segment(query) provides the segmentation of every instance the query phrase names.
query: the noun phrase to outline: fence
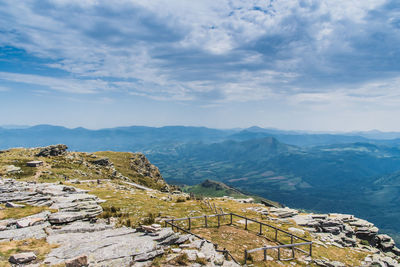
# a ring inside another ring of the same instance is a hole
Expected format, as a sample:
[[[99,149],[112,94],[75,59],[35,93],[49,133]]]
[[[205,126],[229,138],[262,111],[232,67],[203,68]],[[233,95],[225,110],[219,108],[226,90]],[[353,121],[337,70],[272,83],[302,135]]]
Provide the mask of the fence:
[[[230,214],[217,214],[213,215],[207,215],[203,216],[191,217],[177,219],[165,220],[165,224],[166,228],[169,224],[171,227],[173,231],[175,227],[176,229],[181,231],[192,235],[206,242],[213,244],[217,252],[222,252],[227,259],[228,255],[236,264],[239,264],[236,259],[232,256],[230,252],[224,248],[223,250],[218,249],[218,244],[214,244],[214,243],[190,231],[191,229],[191,223],[193,219],[197,219],[202,218],[204,217],[205,221],[205,227],[208,227],[208,219],[206,218],[218,217],[218,228],[220,225],[220,216],[228,215]],[[183,221],[188,219],[188,229],[184,229],[184,228],[177,225],[173,222]]]
[[[222,208],[221,207],[217,207],[214,202],[212,205],[211,202],[207,199],[205,199],[202,201],[205,206],[210,209],[213,213],[218,214],[218,213],[223,214],[224,212]]]
[[[230,221],[229,225],[233,225],[233,218],[237,217],[245,220],[244,224],[245,230],[248,230],[248,221],[253,222],[259,225],[259,230],[258,234],[261,236],[263,233],[263,227],[271,228],[275,233],[273,240],[267,239],[280,244],[276,246],[266,246],[249,250],[245,250],[244,255],[244,260],[245,264],[250,254],[259,251],[264,251],[264,260],[268,259],[267,258],[267,251],[277,249],[278,253],[278,260],[281,260],[281,249],[286,248],[290,248],[292,253],[292,258],[288,259],[289,260],[295,258],[295,250],[308,254],[312,257],[312,244],[313,242],[281,229],[272,225],[267,224],[244,216],[233,213],[223,213],[219,214],[207,215],[193,217],[181,218],[177,219],[165,220],[165,224],[166,226],[170,225],[173,229],[181,230],[207,242],[213,243],[195,234],[190,231],[192,227],[192,221],[196,219],[204,219],[204,227],[208,228],[208,219],[210,218],[217,217],[217,226],[220,227],[221,225],[221,216],[224,220],[225,216],[230,216]],[[290,237],[290,244],[285,244],[279,241],[278,234],[283,233]],[[187,229],[182,228],[175,223],[181,221],[187,221]],[[233,260],[237,263],[233,256],[225,249],[221,251],[226,255],[230,255]],[[309,252],[299,248],[301,246],[305,246],[309,246]],[[305,242],[298,243],[294,243],[295,238]],[[218,245],[213,244],[217,249]]]

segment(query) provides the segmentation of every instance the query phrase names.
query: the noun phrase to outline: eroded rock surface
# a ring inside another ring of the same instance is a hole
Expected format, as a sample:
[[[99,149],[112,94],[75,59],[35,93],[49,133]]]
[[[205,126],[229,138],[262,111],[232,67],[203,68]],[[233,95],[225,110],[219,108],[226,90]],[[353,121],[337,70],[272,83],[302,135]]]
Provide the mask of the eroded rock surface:
[[[16,201],[35,206],[47,206],[56,212],[46,211],[19,219],[0,220],[0,241],[21,240],[31,238],[41,239],[45,238],[49,244],[56,245],[40,264],[50,265],[61,264],[68,266],[149,266],[154,258],[165,253],[171,245],[177,245],[187,242],[192,242],[186,245],[194,248],[194,261],[200,256],[206,259],[210,266],[218,265],[231,266],[237,266],[233,263],[225,260],[223,256],[217,252],[212,245],[201,240],[195,240],[189,235],[184,235],[173,232],[171,228],[163,228],[159,225],[155,224],[143,227],[138,230],[125,227],[120,227],[96,221],[95,217],[103,211],[99,203],[103,201],[85,191],[74,187],[48,183],[40,184],[23,182],[10,179],[0,179],[0,203],[5,203],[11,201]],[[17,265],[35,260],[32,255],[17,255],[9,260]]]

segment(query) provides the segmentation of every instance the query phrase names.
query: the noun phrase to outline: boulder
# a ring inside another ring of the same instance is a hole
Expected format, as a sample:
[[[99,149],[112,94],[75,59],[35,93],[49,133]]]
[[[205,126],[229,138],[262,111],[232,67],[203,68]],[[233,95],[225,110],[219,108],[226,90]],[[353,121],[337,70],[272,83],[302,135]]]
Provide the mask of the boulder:
[[[17,228],[23,228],[36,225],[41,223],[45,222],[45,218],[25,218],[18,220],[16,223]]]
[[[143,231],[153,233],[157,232],[161,230],[161,226],[146,225],[142,225],[141,228]]]
[[[65,266],[68,267],[78,267],[87,266],[88,264],[88,259],[86,255],[82,255],[77,257],[76,257],[72,259],[65,261]]]
[[[162,249],[157,249],[159,250],[154,250],[149,252],[143,253],[135,256],[134,260],[138,262],[141,262],[149,260],[161,255],[164,254],[164,250]]]
[[[49,222],[52,224],[63,224],[76,221],[79,220],[85,219],[86,218],[86,214],[83,212],[56,212],[58,213],[51,214],[49,217]]]
[[[91,161],[89,161],[93,164],[101,166],[113,166],[113,163],[108,159],[110,158],[105,158],[107,157],[103,158]]]
[[[59,145],[53,145],[42,148],[38,154],[36,154],[36,156],[41,157],[46,157],[63,155],[67,152],[65,151],[69,148],[67,146],[62,144],[57,144]]]
[[[185,249],[181,252],[187,255],[189,261],[195,261],[197,259],[197,255],[198,251],[193,249],[189,250],[190,249]]]
[[[23,264],[28,263],[36,259],[37,258],[35,254],[36,253],[30,252],[23,252],[25,253],[21,253],[15,254],[10,256],[9,261],[10,263],[15,264]]]
[[[395,246],[395,243],[393,239],[389,236],[385,234],[380,234],[375,236],[375,240],[376,246],[384,252],[388,252],[392,250]]]
[[[396,247],[395,247],[391,249],[393,250],[392,251],[395,255],[400,256],[400,249]]]
[[[12,174],[14,173],[18,173],[22,172],[21,168],[19,167],[17,167],[13,165],[10,165],[6,167],[6,173]]]

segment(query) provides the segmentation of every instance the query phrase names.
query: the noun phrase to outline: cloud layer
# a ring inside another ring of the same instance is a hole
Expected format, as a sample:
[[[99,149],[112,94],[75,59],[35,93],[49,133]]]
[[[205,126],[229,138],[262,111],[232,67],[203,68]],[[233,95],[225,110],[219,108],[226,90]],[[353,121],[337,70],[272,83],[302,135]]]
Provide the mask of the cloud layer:
[[[104,92],[112,92],[116,95],[142,96],[157,100],[188,101],[196,105],[211,105],[220,103],[258,101],[269,99],[285,100],[289,105],[318,104],[342,102],[362,103],[385,101],[397,104],[400,98],[396,91],[400,84],[400,4],[393,0],[334,1],[302,0],[271,1],[263,0],[222,0],[218,1],[146,0],[103,1],[89,0],[33,0],[23,1],[5,0],[0,2],[0,28],[1,64],[7,67],[7,60],[16,49],[26,53],[19,58],[22,65],[36,62],[44,71],[36,71],[28,68],[21,71],[2,68],[0,79],[7,82],[17,82],[37,85],[52,90],[74,94],[94,94]]]

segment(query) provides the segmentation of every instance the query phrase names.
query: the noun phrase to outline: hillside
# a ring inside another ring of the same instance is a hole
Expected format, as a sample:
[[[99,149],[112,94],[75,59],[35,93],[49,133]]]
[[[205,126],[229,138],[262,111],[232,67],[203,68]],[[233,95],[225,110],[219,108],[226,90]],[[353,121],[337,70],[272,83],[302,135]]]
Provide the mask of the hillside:
[[[374,183],[380,177],[384,177],[400,170],[400,148],[366,143],[361,143],[330,145],[310,148],[300,148],[284,144],[271,137],[242,141],[229,141],[213,144],[191,144],[179,146],[170,153],[151,153],[147,156],[159,167],[167,181],[171,183],[194,185],[200,183],[205,179],[210,179],[218,181],[246,192],[264,197],[288,206],[318,212],[328,212],[351,213],[371,221],[389,233],[400,233],[400,226],[394,222],[400,220],[400,208],[392,203],[397,203],[392,201],[400,196],[397,187],[380,185]]]
[[[88,153],[67,151],[64,145],[30,149],[19,148],[0,152],[0,167],[1,171],[0,188],[0,266],[10,266],[10,262],[24,261],[55,266],[157,266],[208,265],[237,266],[230,258],[226,259],[209,243],[184,234],[174,233],[171,228],[163,228],[165,220],[193,216],[213,215],[213,211],[201,200],[190,199],[188,195],[168,186],[156,168],[142,154],[105,152]],[[255,266],[279,266],[283,265],[316,266],[393,266],[398,264],[400,252],[390,237],[378,234],[378,230],[373,224],[350,215],[332,214],[305,214],[293,209],[268,207],[261,204],[240,202],[231,198],[215,197],[207,200],[225,212],[245,216],[314,241],[312,257],[297,251],[294,260],[280,262],[275,252],[270,252],[266,262],[256,253],[246,260]],[[277,244],[270,239],[274,232],[264,229],[263,234],[257,235],[259,226],[249,221],[248,230],[244,230],[244,221],[235,219],[232,226],[226,216],[221,219],[222,226],[217,228],[217,221],[210,218],[206,229],[203,225],[203,220],[193,220],[191,231],[228,249],[240,263],[244,263],[243,257],[244,249]],[[213,182],[204,184],[213,190],[238,193],[235,189]],[[279,235],[280,242],[290,242],[285,235]],[[281,249],[281,256],[289,256],[290,250]],[[33,167],[26,166],[31,160],[42,161],[28,164],[38,164]],[[187,229],[187,220],[177,223]]]
[[[278,203],[258,196],[245,194],[237,189],[229,186],[221,182],[220,182],[207,179],[201,183],[197,185],[191,186],[185,186],[182,188],[184,192],[191,193],[196,196],[209,197],[231,197],[235,199],[241,200],[244,202],[252,201],[266,205],[274,207],[282,207],[282,205]]]

